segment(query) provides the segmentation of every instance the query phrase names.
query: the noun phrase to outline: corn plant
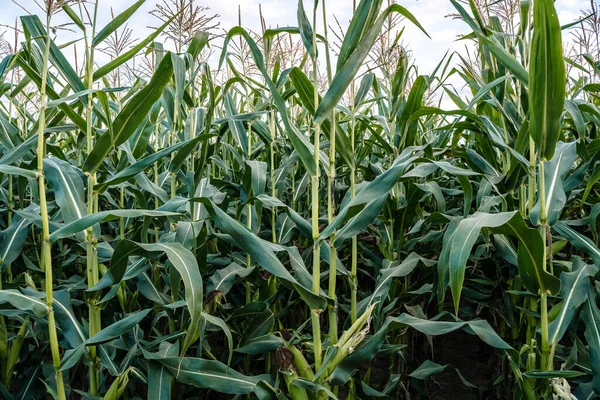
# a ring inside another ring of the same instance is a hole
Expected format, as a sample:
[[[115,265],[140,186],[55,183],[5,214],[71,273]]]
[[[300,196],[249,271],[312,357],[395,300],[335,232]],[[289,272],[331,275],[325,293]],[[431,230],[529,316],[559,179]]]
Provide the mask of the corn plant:
[[[459,53],[446,55],[429,75],[422,75],[402,44],[404,24],[415,24],[425,36],[428,30],[402,5],[381,0],[355,1],[352,19],[337,43],[332,37],[326,0],[297,4],[297,26],[269,28],[263,19],[260,35],[237,26],[224,33],[218,63],[207,62],[206,49],[212,46],[217,17],[202,18],[194,1],[166,2],[154,11],[161,23],[148,37],[129,43],[127,22],[138,15],[145,0],[133,1],[103,28],[96,23],[103,1],[45,0],[43,18],[30,14],[19,19],[24,41],[0,61],[0,391],[5,398],[101,398],[112,399],[247,398],[336,399],[415,398],[432,396],[436,379],[455,374],[467,392],[455,387],[446,398],[460,398],[464,392],[486,398],[593,398],[600,395],[600,339],[598,219],[600,169],[598,60],[589,54],[564,57],[562,41],[567,25],[560,25],[553,0],[521,1],[518,20],[502,20],[483,2],[451,0],[473,50],[471,58]],[[450,361],[438,356],[452,334],[465,342],[480,341],[491,374],[472,377],[461,356]],[[52,24],[59,12],[69,18],[81,41],[66,44]],[[81,72],[67,60],[71,45],[84,57]],[[459,77],[469,94],[458,93],[449,82]],[[100,64],[97,50],[109,53],[109,61]]]

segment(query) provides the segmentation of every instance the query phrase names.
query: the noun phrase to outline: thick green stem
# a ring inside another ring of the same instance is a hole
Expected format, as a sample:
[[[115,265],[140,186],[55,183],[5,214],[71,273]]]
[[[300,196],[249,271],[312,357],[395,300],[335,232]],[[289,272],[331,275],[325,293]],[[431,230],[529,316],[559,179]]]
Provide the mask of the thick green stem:
[[[125,240],[124,227],[124,218],[121,217],[119,220],[119,236],[121,240]],[[120,187],[120,192],[119,205],[121,209],[124,209],[124,187]]]
[[[247,211],[247,227],[250,231],[252,228],[252,206],[249,202],[246,209]],[[251,283],[248,281],[246,281],[246,304],[251,303]],[[251,158],[251,148],[252,144],[251,133],[251,124],[248,131],[248,150],[247,157],[249,161]],[[246,258],[246,267],[251,269],[252,262],[251,257],[249,253],[247,253]]]
[[[357,287],[358,283],[357,276],[357,236],[352,236],[351,253],[351,278],[352,282],[351,291],[351,322],[354,323],[357,318]],[[351,199],[355,198],[356,190],[356,167],[352,165],[350,173],[350,183]],[[353,109],[352,111],[351,126],[351,138],[350,136],[352,150],[352,154],[355,155],[355,114]]]
[[[524,219],[527,215],[527,190],[526,185],[522,184],[519,188],[519,211]]]
[[[334,244],[336,234],[334,231],[330,238],[330,255],[328,296],[334,299],[334,304],[330,305],[328,309],[329,323],[329,336],[332,344],[336,344],[338,339],[337,315],[336,294],[337,262],[337,250]],[[328,198],[328,223],[332,224],[335,214],[335,206],[334,197],[335,193],[336,163],[336,130],[337,126],[336,119],[336,112],[334,107],[331,113],[330,119],[331,123],[329,142],[330,142],[329,157],[329,169],[327,190]],[[325,50],[328,82],[330,86],[332,82],[332,71],[329,50],[326,5],[325,1],[322,1],[322,8]]]
[[[530,167],[528,179],[528,212],[530,213],[534,206],[536,199],[536,178],[535,151],[534,142],[532,138],[530,138]]]
[[[190,122],[190,139],[196,138],[196,113],[192,109],[189,114]],[[188,160],[188,168],[189,172],[191,172],[193,177],[195,170],[195,160],[197,149],[197,145],[192,151]],[[192,89],[192,97],[194,91],[195,83],[191,85]]]
[[[544,172],[545,167],[544,162],[540,160],[539,165],[539,188],[540,210],[540,222],[542,225],[546,225],[547,215],[546,205],[545,182]],[[545,233],[544,231],[542,237],[543,235],[545,239]]]
[[[271,141],[269,145],[270,155],[270,174],[271,196],[276,199],[277,195],[275,176],[275,152],[276,130],[276,122],[274,110],[271,109],[269,119],[269,126]],[[271,234],[272,243],[277,244],[277,239],[276,221],[277,217],[277,208],[273,206],[271,216]],[[273,274],[269,280],[269,297],[274,296],[277,291],[277,277]],[[270,352],[267,356],[267,372],[270,374],[272,362],[272,355]],[[279,302],[276,302],[273,306],[274,312],[278,312],[281,308]],[[280,321],[279,324],[280,328],[284,328]]]
[[[275,114],[273,110],[270,113],[270,131],[271,135],[270,150],[270,172],[271,192],[271,196],[275,199],[277,195],[275,179],[275,145],[276,135]],[[271,219],[272,237],[272,242],[277,244],[276,220],[277,212],[277,208],[273,207]]]
[[[158,162],[154,162],[153,168],[154,172],[154,183],[157,187],[159,185]],[[155,143],[155,151],[158,151],[159,145],[159,130],[158,125],[154,127]],[[156,224],[154,229],[155,233],[155,242],[158,242],[160,237],[159,234],[159,230]],[[154,205],[155,209],[159,208],[159,199],[156,195],[154,198]]]
[[[540,296],[541,332],[541,370],[547,370],[552,362],[549,358],[550,351],[548,325],[548,314],[547,293],[543,291]],[[544,272],[547,270],[546,262],[547,258],[547,252],[546,239],[547,235],[546,230],[546,217],[547,219],[546,206],[545,181],[544,176],[544,161],[540,160],[538,165],[539,169],[539,187],[540,209],[540,222],[542,225],[540,229],[540,233],[542,237],[544,246],[543,259]]]
[[[6,358],[8,354],[8,333],[4,317],[0,315],[0,374],[5,375],[8,368]],[[13,212],[13,175],[8,175],[8,207],[7,226],[10,226],[12,222]],[[11,273],[11,265],[9,264],[6,269],[6,273],[9,280],[12,280]],[[0,270],[0,289],[2,289],[3,276],[3,272]],[[11,385],[4,385],[8,387]]]
[[[549,339],[549,329],[548,312],[547,293],[541,293],[540,303],[541,313],[541,370],[552,370],[553,360],[550,354],[551,354]],[[541,228],[541,234],[543,238],[544,248],[544,270],[547,270],[546,264],[547,256],[547,231],[550,227],[545,224]],[[554,351],[554,342],[552,345],[552,354]],[[543,184],[543,179],[541,179],[539,184]],[[545,197],[542,193],[542,198]]]
[[[13,176],[9,174],[8,179],[8,220],[7,222],[10,227],[11,221],[12,223],[13,209]]]
[[[87,277],[88,289],[93,287],[99,282],[99,275],[97,253],[97,238],[94,236],[93,227],[89,227],[86,231],[86,251]],[[100,369],[96,346],[90,346],[88,349],[90,357],[89,369],[90,373],[89,379],[90,385],[89,391],[92,396],[98,395],[99,377]],[[97,306],[97,294],[93,293],[88,297],[89,321],[89,337],[93,336],[101,330],[101,319],[100,310]],[[86,119],[86,142],[88,155],[91,153],[94,145],[93,124],[93,100],[91,94],[87,96]],[[87,54],[86,65],[86,81],[88,90],[93,89],[94,57],[94,47],[89,45],[87,34],[85,32],[84,37]],[[93,189],[97,182],[95,172],[88,174],[88,188],[87,192],[88,196],[88,215],[93,214],[97,209],[97,195]],[[94,19],[95,23],[98,7],[98,1],[95,2]],[[92,37],[95,37],[95,24],[92,24]]]
[[[549,370],[549,363],[552,363],[549,359],[550,350],[549,345],[548,322],[547,297],[547,293],[542,293],[540,298],[541,324],[541,370]]]
[[[311,178],[311,193],[312,197],[311,208],[312,235],[314,244],[313,249],[312,289],[315,294],[319,294],[320,290],[320,248],[318,243],[319,231],[319,191],[320,137],[320,125],[315,122],[314,125],[314,150],[313,148],[314,161],[316,169],[315,173]],[[320,317],[321,310],[311,310],[311,319],[313,334],[314,355],[315,363],[315,371],[320,368],[322,361],[322,349],[320,323]],[[317,48],[316,33],[316,3],[313,15],[313,47],[314,51],[313,58],[313,71],[314,99],[315,109],[317,109],[319,101],[318,86],[318,72],[316,48]]]
[[[38,144],[37,148],[38,170],[38,183],[42,229],[41,259],[43,268],[45,272],[45,280],[46,302],[48,309],[48,332],[53,364],[55,372],[57,395],[59,400],[66,400],[66,396],[62,373],[60,369],[61,363],[59,345],[53,308],[53,278],[51,248],[49,228],[49,221],[45,182],[43,161],[46,156],[44,131],[46,127],[45,115],[46,109],[46,92],[50,47],[51,40],[49,36],[50,23],[51,19],[51,12],[49,11],[47,15],[46,27],[47,31],[46,43],[43,60],[40,93],[40,105],[38,129]]]
[[[320,293],[320,248],[318,244],[319,230],[318,222],[319,216],[319,199],[318,195],[319,189],[319,136],[320,132],[319,125],[315,124],[314,152],[315,163],[317,166],[317,171],[311,180],[311,191],[312,199],[311,204],[312,210],[312,235],[314,243],[313,248],[313,261],[312,284],[312,289],[315,294]],[[313,332],[315,366],[316,371],[320,367],[321,363],[321,337],[319,317],[321,310],[311,310]]]
[[[173,125],[174,123],[173,131],[170,136],[171,140],[170,146],[175,145],[177,140],[178,120],[178,111],[179,105],[177,99],[175,102],[174,108]],[[176,173],[172,171],[171,176],[171,180],[170,197],[171,199],[175,198],[176,194]],[[171,156],[171,160],[173,160],[175,156],[174,152]],[[172,231],[174,228],[172,225],[171,227]]]

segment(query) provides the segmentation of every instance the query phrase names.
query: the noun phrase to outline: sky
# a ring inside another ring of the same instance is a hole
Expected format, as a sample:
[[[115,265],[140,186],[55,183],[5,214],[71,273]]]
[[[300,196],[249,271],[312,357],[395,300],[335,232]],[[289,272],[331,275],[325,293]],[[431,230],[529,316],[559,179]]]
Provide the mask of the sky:
[[[405,46],[410,50],[421,74],[428,74],[434,69],[447,51],[461,51],[465,45],[457,39],[458,35],[470,32],[465,23],[446,17],[455,11],[449,0],[399,0],[398,3],[413,13],[433,39],[428,38],[411,23],[406,22],[406,30],[403,37]],[[242,10],[242,26],[260,32],[260,26],[258,9],[260,2],[266,22],[270,27],[283,26],[297,26],[296,18],[297,0],[195,0],[197,4],[210,7],[211,13],[220,14],[221,27],[227,29],[238,24],[238,4]],[[39,13],[40,9],[35,5],[34,0],[0,0],[0,25],[14,25],[16,17],[25,14],[24,8],[33,13]],[[161,0],[148,0],[128,22],[134,33],[134,38],[142,39],[150,33],[148,25],[157,26],[157,20],[147,13]],[[556,4],[561,24],[565,24],[576,20],[584,9],[589,9],[589,0],[557,0]],[[133,4],[135,0],[100,0],[99,26],[104,26],[110,19],[110,8],[116,15]],[[335,16],[345,27],[352,15],[352,0],[326,0],[328,15]],[[308,13],[311,13],[313,0],[303,0]],[[334,18],[328,17],[330,25]],[[5,36],[7,38],[13,34],[8,32]],[[567,41],[570,34],[563,36]],[[0,32],[7,29],[0,27]],[[16,6],[15,2],[23,7]]]

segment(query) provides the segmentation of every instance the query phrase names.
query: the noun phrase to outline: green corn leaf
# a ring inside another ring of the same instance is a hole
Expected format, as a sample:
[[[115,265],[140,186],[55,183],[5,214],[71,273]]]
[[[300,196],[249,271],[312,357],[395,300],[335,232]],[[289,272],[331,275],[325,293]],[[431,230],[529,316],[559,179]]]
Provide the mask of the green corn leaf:
[[[118,88],[114,89],[110,89],[102,89],[104,90],[96,89],[89,89],[74,93],[70,95],[48,102],[46,106],[48,110],[49,109],[59,106],[64,103],[67,103],[80,98],[89,94],[100,93],[108,93],[123,92],[126,88]]]
[[[256,316],[252,319],[243,333],[240,339],[240,344],[241,346],[245,345],[248,341],[254,338],[261,337],[271,332],[273,328],[275,323],[275,319],[274,314],[269,310],[267,310],[262,313]]]
[[[91,44],[92,47],[96,47],[113,33],[127,21],[145,2],[147,0],[138,0],[138,1],[121,13],[111,20],[94,38]]]
[[[37,142],[37,134],[32,135],[17,146],[9,150],[5,150],[4,153],[0,159],[0,165],[4,168],[11,168],[10,164],[14,163],[29,153]],[[6,173],[12,173],[7,171]]]
[[[64,222],[69,223],[79,220],[87,214],[87,209],[84,197],[85,192],[82,178],[80,173],[69,163],[56,158],[47,158],[43,161],[46,176],[55,193],[56,201],[59,205]],[[86,240],[83,232],[78,232],[77,235],[80,241]],[[97,227],[94,230],[98,237],[100,232]]]
[[[192,59],[196,59],[200,54],[203,48],[208,45],[209,36],[209,32],[200,31],[196,31],[193,37],[188,46],[187,53],[191,55]]]
[[[48,306],[42,301],[28,295],[26,295],[17,290],[8,289],[6,290],[0,290],[0,304],[8,303],[19,310],[26,311],[30,311],[41,317],[47,316],[49,310]]]
[[[16,63],[22,68],[24,73],[40,88],[42,83],[41,77],[36,67],[32,65],[26,54],[23,50],[16,55]],[[75,110],[64,103],[59,105],[60,110],[80,129],[83,131],[87,130],[86,122]],[[47,81],[46,88],[46,92],[49,98],[53,100],[61,99],[61,97],[52,87]],[[85,88],[81,89],[85,91]]]
[[[412,115],[418,111],[422,107],[424,94],[428,87],[428,79],[424,76],[419,76],[414,83],[411,89],[407,100],[398,118],[399,124],[398,130],[399,134],[394,137],[394,143],[397,147],[402,145],[402,148],[415,145],[416,124],[410,121]]]
[[[517,261],[520,275],[524,285],[531,293],[546,292],[553,294],[557,294],[560,289],[560,280],[553,275],[544,270],[543,250],[543,243],[538,231],[527,226],[519,213],[517,213],[503,226],[490,229],[494,233],[498,233],[512,236],[518,240],[518,244]]]
[[[250,174],[250,186],[251,192],[253,196],[258,196],[264,194],[265,190],[267,175],[268,164],[265,162],[251,160],[253,161],[246,161]]]
[[[487,228],[496,233],[511,235],[519,240],[518,261],[519,271],[524,284],[530,292],[537,294],[539,291],[557,293],[560,288],[560,281],[552,275],[544,271],[543,242],[537,230],[527,227],[519,213],[511,212],[492,214],[478,212],[459,222],[454,231],[445,233],[452,236],[449,242],[448,265],[440,265],[439,268],[447,268],[452,293],[454,301],[455,311],[458,312],[459,304],[464,282],[466,264],[472,249],[480,234],[482,228]]]
[[[143,170],[151,166],[158,161],[178,150],[184,154],[188,155],[193,149],[192,147],[203,141],[210,139],[213,135],[204,134],[202,135],[184,142],[180,142],[172,146],[164,148],[155,153],[147,156],[120,171],[116,174],[105,181],[97,185],[95,189],[101,192],[112,186],[117,185],[128,180],[133,177],[138,175]],[[177,156],[173,158],[173,163],[178,164],[182,164],[185,160],[184,156],[179,157]]]
[[[587,300],[583,308],[583,318],[585,322],[585,336],[589,345],[589,355],[593,378],[593,386],[595,393],[600,393],[600,311],[597,305],[597,295],[591,286],[588,286],[588,293]]]
[[[201,198],[197,200],[202,203],[207,209],[211,215],[214,222],[223,232],[231,236],[236,243],[250,254],[253,260],[257,262],[260,266],[272,274],[292,285],[312,309],[324,309],[328,300],[316,295],[307,288],[301,285],[289,272],[265,242],[250,231],[243,225],[229,216],[208,199]]]
[[[410,253],[400,264],[394,263],[385,268],[380,271],[376,281],[375,287],[371,295],[364,299],[358,307],[356,312],[361,315],[367,307],[373,304],[381,298],[388,295],[391,286],[394,279],[407,276],[412,272],[423,259],[417,253]]]
[[[457,176],[458,179],[463,190],[464,196],[464,204],[463,217],[468,217],[471,207],[473,195],[473,187],[468,177],[464,176]]]
[[[354,109],[360,106],[365,100],[371,88],[374,83],[375,78],[375,74],[369,73],[364,75],[360,83],[359,88],[355,96],[353,105]]]
[[[489,93],[499,85],[504,83],[508,78],[508,76],[503,76],[481,87],[477,93],[473,98],[467,107],[467,109],[471,109],[475,105],[481,101],[482,99],[487,98]]]
[[[339,71],[364,38],[371,27],[375,24],[383,2],[382,0],[361,0],[357,6],[348,28],[341,46],[338,58],[336,70]]]
[[[511,54],[493,37],[487,38],[483,36],[479,36],[480,41],[489,52],[493,54],[496,59],[512,73],[517,80],[526,85],[529,83],[530,78],[526,70],[518,61],[515,57]]]
[[[20,137],[18,128],[16,127],[7,119],[0,113],[0,127],[3,129],[0,129],[0,144],[5,147],[11,149],[20,144],[22,141],[21,137]]]
[[[409,376],[416,379],[424,380],[441,373],[448,369],[453,370],[458,376],[461,381],[465,386],[473,388],[477,388],[478,387],[472,384],[461,374],[460,370],[448,364],[444,365],[440,365],[429,360],[427,360],[411,373],[410,372]]]
[[[105,343],[124,334],[140,323],[142,319],[148,315],[151,310],[149,309],[136,312],[106,327],[93,336],[86,340],[85,344],[89,346]]]
[[[482,24],[475,21],[467,12],[457,0],[450,0],[450,1],[461,17],[471,28],[475,36],[483,46],[487,50],[507,69],[514,75],[514,77],[527,86],[529,78],[527,71],[511,53],[493,36],[486,36],[481,29]]]
[[[264,354],[268,352],[273,351],[285,345],[284,341],[281,337],[269,334],[252,339],[248,340],[244,345],[235,349],[235,352],[243,354],[250,354],[255,355]]]
[[[553,229],[563,238],[567,239],[574,247],[582,250],[588,253],[591,257],[595,265],[600,265],[600,251],[596,245],[588,238],[575,230],[562,221],[560,221],[553,225]]]
[[[551,161],[546,161],[544,168],[545,194],[546,192],[544,213],[547,217],[546,221],[550,226],[557,222],[564,207],[567,201],[566,194],[564,188],[564,182],[567,176],[570,172],[577,157],[576,148],[576,142],[565,143],[558,142],[555,154]],[[530,218],[534,224],[540,224],[541,204],[539,199],[530,213]]]
[[[87,334],[75,315],[71,306],[71,297],[68,291],[64,290],[54,292],[53,307],[56,322],[69,346],[74,349],[83,344],[87,339]]]
[[[313,30],[308,18],[304,9],[303,0],[298,1],[297,13],[298,27],[301,38],[304,45],[310,57],[313,58],[317,55],[313,46]]]
[[[449,282],[454,302],[455,312],[458,313],[460,299],[463,287],[466,265],[467,261],[470,256],[472,248],[479,236],[482,228],[486,228],[499,227],[509,222],[515,215],[515,213],[489,214],[475,213],[475,214],[461,221],[452,233],[452,239],[448,259],[448,266],[442,266],[448,269]]]
[[[147,147],[150,141],[150,138],[154,130],[154,126],[153,126],[149,119],[144,120],[133,135],[129,138],[128,142],[131,149],[132,149],[131,153],[133,157],[137,159],[141,157],[146,153]]]
[[[164,243],[146,244],[133,242],[129,240],[122,240],[116,247],[111,260],[111,274],[115,277],[122,277],[124,274],[128,258],[133,255],[144,256],[154,253],[165,253],[177,273],[181,276],[186,290],[185,299],[191,318],[181,350],[182,357],[187,350],[194,342],[198,338],[201,320],[203,291],[202,279],[197,262],[193,254],[179,243]]]
[[[573,259],[573,272],[563,272],[560,278],[562,283],[561,287],[562,307],[558,317],[549,324],[549,343],[558,343],[565,333],[578,308],[586,301],[589,292],[590,280],[589,278],[594,276],[598,271],[597,266],[585,264],[578,256]]]
[[[228,119],[228,125],[231,133],[237,143],[241,148],[244,155],[248,155],[248,134],[246,131],[242,122],[237,120],[233,119],[236,113],[233,104],[233,100],[229,92],[225,96],[224,104]]]
[[[529,78],[530,132],[542,160],[552,160],[561,130],[560,123],[565,101],[566,73],[563,56],[561,32],[557,14],[553,0],[536,0],[534,5],[533,36],[531,46]]]
[[[474,172],[456,167],[446,162],[433,160],[431,164],[420,164],[427,167],[424,174],[417,173],[417,167],[406,173],[406,168],[414,162],[418,157],[414,156],[408,158],[416,148],[411,146],[407,148],[388,170],[384,172],[358,192],[355,198],[346,204],[342,204],[342,208],[337,217],[321,233],[319,240],[326,238],[335,230],[340,229],[335,239],[336,246],[367,227],[379,213],[385,202],[385,198],[397,182],[402,178],[423,177],[432,173],[439,168],[451,174],[460,176],[465,175],[476,175]],[[417,203],[421,192],[415,185],[416,190],[410,190],[405,210]],[[347,225],[341,228],[342,224],[347,221]]]
[[[249,275],[254,272],[255,268],[253,267],[249,268],[241,266],[234,262],[224,268],[215,271],[208,280],[206,289],[208,293],[215,291],[221,291],[224,295],[228,294],[232,287],[236,278],[245,278]]]
[[[130,369],[128,369],[123,373],[121,374],[114,380],[106,393],[103,398],[105,400],[117,400],[121,397],[129,382],[129,377]]]
[[[135,96],[128,102],[115,118],[113,125],[113,134],[116,147],[125,142],[131,133],[126,130],[140,126],[140,121],[144,120],[150,111],[154,112],[155,103],[159,100],[163,91],[173,76],[175,67],[175,63],[181,64],[181,61],[175,61],[176,59],[182,60],[170,52],[162,56],[160,61],[147,85],[140,90],[135,92]]]
[[[71,298],[68,290],[63,290],[54,292],[53,308],[57,325],[60,329],[62,334],[73,350],[84,344],[87,339],[87,334],[78,321],[71,307]],[[103,365],[113,377],[119,375],[119,369],[113,360],[113,358],[109,353],[105,345],[99,345],[97,349]]]
[[[219,361],[207,360],[196,358],[163,357],[162,354],[149,353],[144,350],[144,355],[147,359],[156,361],[165,366],[178,382],[195,386],[201,388],[209,388],[221,393],[235,395],[252,393],[259,379],[258,377],[250,377],[243,375],[227,366]]]
[[[397,4],[393,4],[386,9],[373,24],[368,31],[352,49],[351,53],[345,62],[339,66],[331,85],[323,97],[323,100],[315,112],[315,122],[319,124],[323,123],[331,111],[342,97],[366,58],[378,37],[383,24],[392,13],[396,12],[402,15],[418,27],[427,35],[427,33],[411,13],[405,8]],[[365,28],[364,26],[359,26],[361,30]]]
[[[315,110],[314,103],[314,87],[311,81],[300,68],[294,67],[289,72],[289,76],[297,92],[299,98],[303,106],[309,114],[314,114]],[[354,167],[355,162],[355,158],[351,151],[352,149],[349,139],[342,128],[338,126],[335,131],[336,133],[336,150],[344,160],[348,166]],[[322,126],[322,127],[325,134],[329,139],[331,130],[331,122],[328,116]],[[321,100],[320,95],[319,97],[319,103]]]
[[[229,353],[227,365],[230,366],[233,356],[233,340],[231,331],[224,320],[218,317],[203,312],[202,317],[211,324],[219,328],[224,334],[227,339]]]
[[[0,232],[0,271],[4,271],[8,265],[17,259],[26,243],[28,233],[28,229],[31,225],[31,221],[24,218],[17,214],[12,220],[10,226],[6,229]],[[39,206],[33,205],[27,207],[38,213]]]
[[[388,331],[408,326],[424,334],[433,336],[442,335],[461,329],[469,328],[486,343],[493,347],[506,351],[513,355],[516,353],[493,329],[486,320],[460,321],[448,321],[428,320],[419,318],[406,314],[402,314],[398,317],[388,317],[377,332],[362,344],[362,346],[355,350],[340,363],[332,373],[329,379],[335,384],[340,385],[346,383],[350,377],[359,366],[372,360],[377,354],[382,345]]]
[[[155,102],[159,100],[165,87],[170,80],[173,74],[173,66],[171,53],[168,53],[161,62],[154,73],[150,82],[131,99],[117,116],[113,122],[112,127],[112,131],[105,133],[97,142],[89,155],[85,161],[82,170],[85,172],[95,172],[99,167],[106,156],[114,146],[118,146],[125,142],[136,130],[145,119],[150,111]]]
[[[14,54],[10,54],[6,56],[0,62],[0,77],[4,77],[7,71],[10,69],[11,65],[15,60]]]
[[[82,343],[74,349],[70,349],[66,350],[64,355],[61,361],[61,365],[60,370],[62,371],[66,371],[74,367],[80,360],[83,355],[87,350],[85,344]]]
[[[149,361],[148,374],[148,400],[171,400],[171,387],[173,379],[173,375],[168,370],[168,369],[159,362],[153,360]],[[157,355],[163,358],[172,357],[176,357],[179,351],[178,342],[174,345],[167,342],[161,342],[159,351]]]
[[[457,217],[452,219],[447,227],[443,237],[442,247],[437,265],[438,282],[437,283],[437,294],[438,302],[441,306],[445,298],[445,294],[449,281],[449,260],[451,245],[454,241],[454,237],[457,229],[461,221],[461,219]]]
[[[420,24],[410,12],[405,8],[397,4],[393,4],[386,9],[376,20],[372,26],[360,26],[355,29],[362,30],[367,28],[368,30],[355,45],[348,44],[348,51],[350,55],[347,58],[342,64],[338,64],[338,69],[330,87],[327,91],[315,113],[315,122],[319,124],[323,123],[327,116],[339,101],[354,78],[376,41],[384,23],[391,14],[395,12],[401,14],[427,34]],[[358,12],[353,19],[357,18]],[[381,5],[381,0],[377,2]]]
[[[170,53],[172,63],[173,71],[173,78],[175,90],[176,106],[178,107],[183,103],[186,81],[185,83],[186,75],[186,71],[185,62],[183,58],[173,53]]]
[[[69,17],[75,24],[79,28],[80,28],[84,33],[86,29],[85,26],[83,22],[77,14],[68,4],[63,4],[62,8]]]
[[[180,243],[188,250],[192,249],[195,245],[195,241],[200,232],[202,228],[202,222],[200,221],[193,222],[185,221],[178,221],[177,227],[175,241]]]
[[[584,191],[581,197],[580,203],[580,207],[583,207],[586,202],[595,185],[600,179],[600,167],[596,166],[593,171],[588,180]],[[574,182],[574,185],[577,186],[581,183],[582,177],[578,177],[579,182]],[[589,166],[585,166],[588,167],[582,169],[587,172]],[[571,176],[575,177],[576,175],[575,173]],[[591,217],[591,212],[590,215]]]
[[[327,226],[321,233],[319,240],[327,238],[345,222],[354,216],[366,207],[368,203],[378,202],[381,197],[386,196],[393,187],[400,179],[408,166],[419,157],[411,156],[412,151],[417,149],[411,148],[407,148],[394,162],[391,167],[372,181],[367,184],[351,201],[344,205],[332,223]]]
[[[576,130],[579,138],[585,138],[585,125],[586,123],[585,118],[582,112],[579,108],[577,103],[573,100],[567,99],[565,101],[565,111],[570,115]]]
[[[255,42],[250,36],[247,31],[240,27],[234,27],[228,32],[224,42],[219,64],[221,67],[227,53],[227,46],[234,36],[238,35],[242,36],[250,48],[251,54],[270,91],[283,122],[289,139],[295,149],[298,153],[304,165],[312,176],[316,175],[316,167],[312,153],[312,147],[305,136],[302,135],[289,119],[287,108],[283,99],[276,86],[271,79],[266,69],[264,62],[264,57]]]
[[[89,214],[70,223],[65,225],[50,234],[50,241],[53,242],[60,239],[65,238],[84,230],[100,222],[115,220],[121,218],[152,217],[180,217],[183,215],[175,212],[154,210],[145,210],[136,209],[132,210],[120,210],[102,211],[95,213]]]
[[[324,393],[327,397],[332,399],[337,400],[337,398],[333,392],[323,385],[304,378],[299,377],[299,378],[294,379],[289,388],[291,395],[294,395],[294,398],[302,399],[309,398],[306,394],[305,391],[310,391],[316,393]],[[296,388],[305,390],[300,394],[293,389]]]
[[[386,193],[379,197],[373,198],[373,200],[368,203],[350,219],[347,222],[336,234],[334,244],[337,248],[345,241],[355,236],[361,232],[379,215],[385,204],[388,198],[388,193]]]
[[[94,82],[110,73],[131,59],[158,37],[168,25],[172,23],[179,15],[179,12],[167,20],[161,26],[156,29],[147,37],[143,40],[139,42],[130,49],[98,69],[94,71],[93,78]]]
[[[76,72],[57,46],[51,39],[50,42],[50,60],[52,63],[69,84],[74,92],[80,92],[86,90],[86,88]],[[21,16],[21,21],[27,41],[35,40],[40,49],[44,49],[46,45],[47,30],[42,23],[37,15]]]
[[[524,377],[538,379],[563,378],[574,378],[579,377],[585,375],[585,373],[580,371],[566,370],[555,371],[551,371],[531,370],[533,371],[528,371],[523,374]]]

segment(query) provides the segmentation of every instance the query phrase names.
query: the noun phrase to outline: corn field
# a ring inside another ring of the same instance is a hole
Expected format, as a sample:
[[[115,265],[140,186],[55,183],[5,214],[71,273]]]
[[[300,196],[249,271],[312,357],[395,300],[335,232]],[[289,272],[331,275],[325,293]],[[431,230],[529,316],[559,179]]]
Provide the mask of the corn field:
[[[264,28],[258,36],[239,26],[227,30],[218,49],[210,44],[208,31],[189,32],[173,52],[158,41],[185,9],[165,20],[146,39],[116,48],[109,61],[98,62],[98,51],[120,33],[145,0],[127,2],[129,7],[103,27],[95,23],[103,0],[43,0],[44,15],[25,15],[18,22],[23,39],[0,63],[0,392],[5,399],[313,399],[592,399],[600,396],[600,259],[598,219],[600,212],[600,62],[589,54],[573,59],[562,50],[568,25],[558,19],[553,0],[520,1],[515,32],[505,32],[499,17],[482,13],[474,1],[450,0],[473,48],[474,62],[449,53],[429,76],[420,74],[398,39],[409,24],[426,37],[429,33],[405,6],[380,0],[360,0],[337,48],[327,19],[326,0],[297,4],[297,27]],[[78,39],[80,68],[69,61],[72,50],[52,23],[58,16],[67,17]],[[401,26],[388,43],[387,64],[365,69],[392,18]],[[276,43],[283,36],[301,43],[299,63],[284,62]],[[135,57],[147,59],[147,75],[121,81]],[[202,54],[210,47],[218,61],[210,64]],[[465,90],[456,92],[446,82],[459,79]],[[473,349],[482,360],[474,364],[464,355]]]

